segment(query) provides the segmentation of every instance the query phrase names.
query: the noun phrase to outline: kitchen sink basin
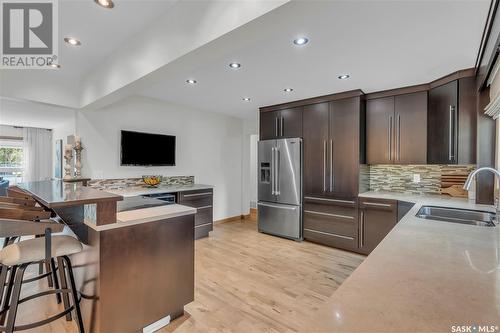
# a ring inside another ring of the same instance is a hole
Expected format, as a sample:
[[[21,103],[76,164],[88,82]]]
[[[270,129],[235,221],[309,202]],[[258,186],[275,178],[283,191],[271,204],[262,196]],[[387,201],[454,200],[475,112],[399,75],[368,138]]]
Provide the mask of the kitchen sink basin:
[[[496,214],[491,212],[453,208],[432,206],[422,206],[415,217],[417,217],[425,219],[471,225],[490,227],[496,227],[495,220]]]

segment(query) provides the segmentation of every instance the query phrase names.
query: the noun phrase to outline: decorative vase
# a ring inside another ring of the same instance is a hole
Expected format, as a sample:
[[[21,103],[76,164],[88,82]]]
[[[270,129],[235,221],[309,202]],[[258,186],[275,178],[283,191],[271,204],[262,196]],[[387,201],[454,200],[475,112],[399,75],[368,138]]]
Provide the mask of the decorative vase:
[[[71,164],[73,156],[72,152],[72,148],[71,145],[66,145],[64,154],[65,164],[64,168],[65,172],[63,179],[72,179],[72,175],[71,170],[72,169]]]
[[[73,146],[73,148],[75,151],[76,158],[75,165],[75,178],[81,178],[81,172],[82,166],[81,159],[81,155],[83,148],[80,138],[77,135],[75,138],[75,142]]]

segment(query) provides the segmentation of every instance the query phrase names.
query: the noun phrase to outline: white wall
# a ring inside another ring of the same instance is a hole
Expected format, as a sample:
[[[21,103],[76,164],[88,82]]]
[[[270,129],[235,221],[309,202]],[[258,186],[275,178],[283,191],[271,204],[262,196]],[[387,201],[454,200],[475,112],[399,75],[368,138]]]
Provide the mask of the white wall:
[[[252,135],[255,142],[255,137],[258,133],[258,113],[256,109],[254,117],[247,119],[243,121],[242,155],[242,177],[241,181],[242,187],[242,199],[241,203],[242,207],[242,214],[248,214],[250,209],[250,201],[253,201],[257,199],[256,179],[254,180],[256,174],[256,170],[252,170],[252,166],[255,162],[251,159],[256,159],[255,155],[252,158],[252,147],[256,148],[256,142],[252,143]]]
[[[67,136],[75,133],[75,110],[43,103],[33,102],[0,97],[0,124],[4,125],[53,129],[52,136],[53,143],[52,146],[52,157],[53,165],[52,170],[54,170],[55,156],[55,141],[59,139],[63,139],[63,146],[66,141]]]
[[[242,211],[242,181],[242,143],[243,123],[241,119],[219,114],[194,110],[153,99],[138,96],[130,97],[98,110],[86,110],[77,113],[77,134],[81,137],[84,148],[83,155],[83,175],[95,178],[114,178],[139,177],[144,174],[179,175],[194,175],[196,183],[214,185],[214,220],[240,215]],[[120,166],[119,154],[120,144],[119,136],[122,129],[173,135],[177,136],[176,167],[142,167]]]

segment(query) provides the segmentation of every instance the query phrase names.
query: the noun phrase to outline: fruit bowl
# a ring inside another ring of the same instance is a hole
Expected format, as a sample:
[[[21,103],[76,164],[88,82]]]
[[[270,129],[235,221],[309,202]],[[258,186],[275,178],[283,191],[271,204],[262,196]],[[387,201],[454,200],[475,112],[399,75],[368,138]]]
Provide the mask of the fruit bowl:
[[[156,187],[160,184],[162,180],[162,176],[160,175],[144,175],[146,176],[142,176],[142,179],[145,184],[151,187]]]

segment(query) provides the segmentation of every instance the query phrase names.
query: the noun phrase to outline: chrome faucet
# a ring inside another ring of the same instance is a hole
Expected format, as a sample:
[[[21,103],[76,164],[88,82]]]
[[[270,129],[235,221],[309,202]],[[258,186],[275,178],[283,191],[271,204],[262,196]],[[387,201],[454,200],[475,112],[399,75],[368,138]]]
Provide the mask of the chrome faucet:
[[[476,169],[474,172],[470,173],[462,189],[469,190],[472,183],[477,174],[483,171],[488,171],[496,175],[497,185],[499,185],[500,187],[500,172],[497,170],[493,168],[489,167],[483,167]],[[499,201],[497,197],[495,200],[495,206],[497,214],[497,217],[500,217],[500,199]]]

